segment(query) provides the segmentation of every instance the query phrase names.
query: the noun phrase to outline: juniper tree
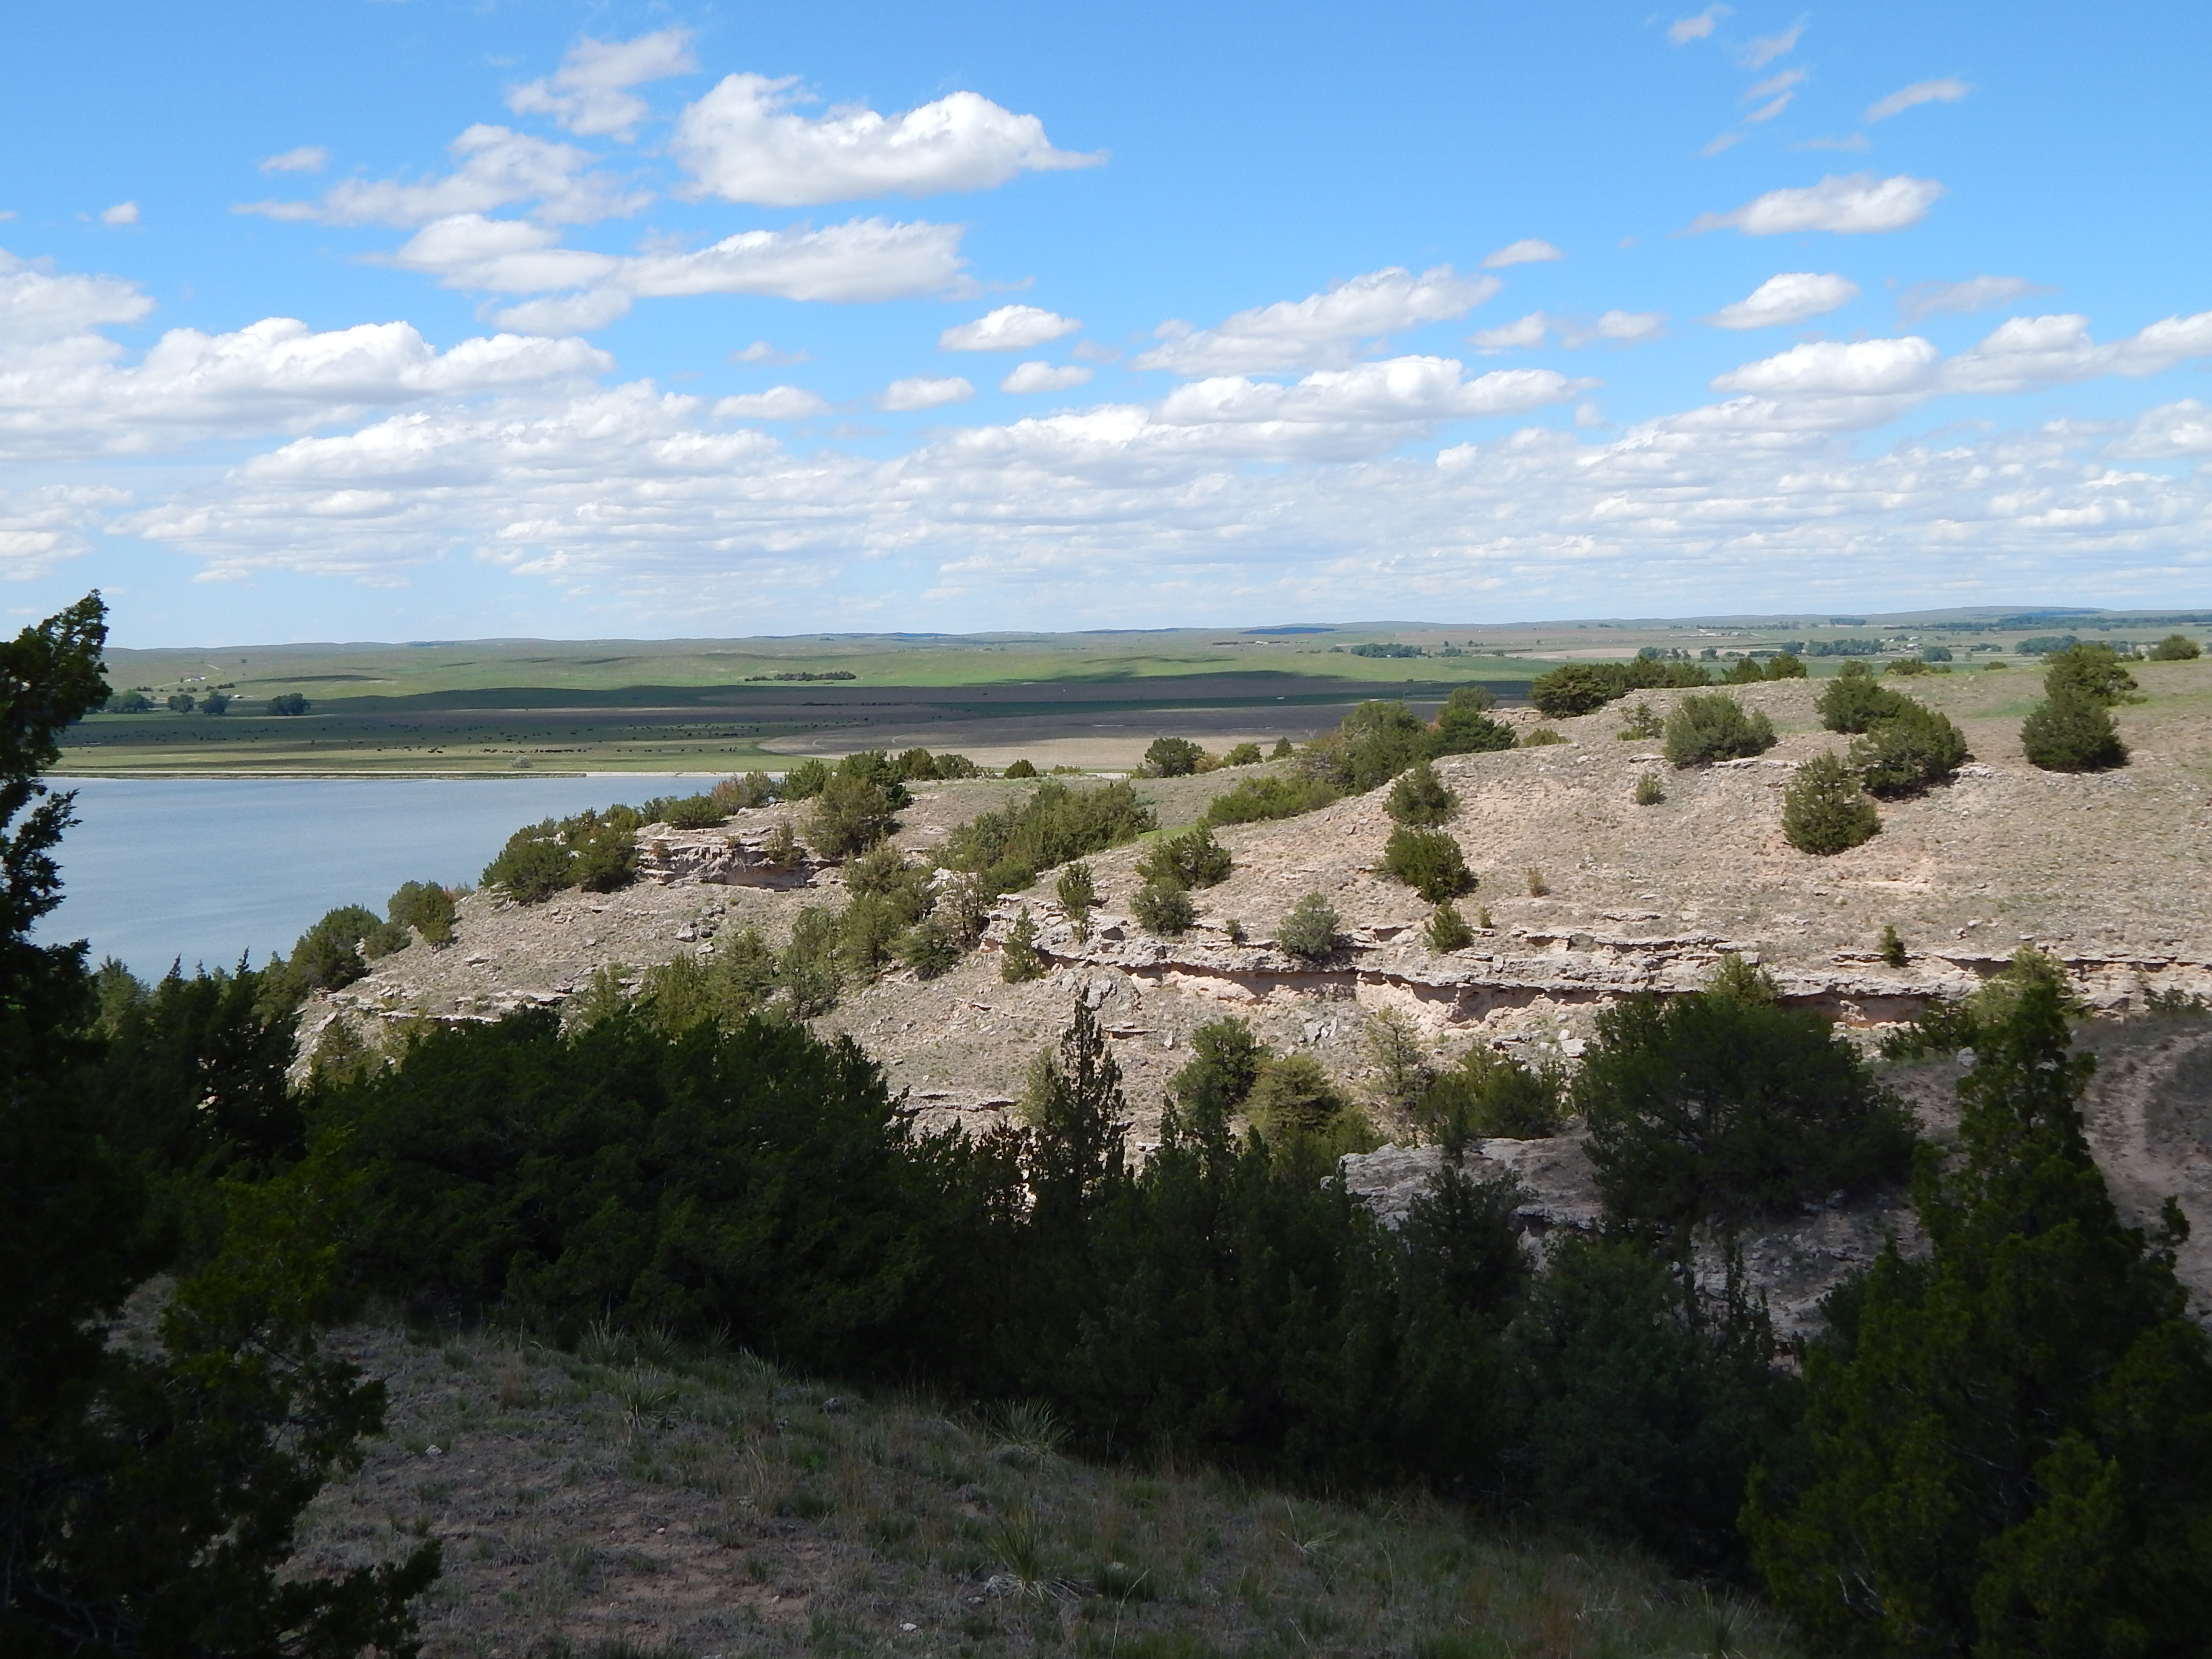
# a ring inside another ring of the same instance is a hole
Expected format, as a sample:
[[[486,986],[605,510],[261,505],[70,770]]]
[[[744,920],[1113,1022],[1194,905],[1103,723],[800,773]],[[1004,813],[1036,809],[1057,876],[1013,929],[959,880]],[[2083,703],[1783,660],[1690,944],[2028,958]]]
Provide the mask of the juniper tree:
[[[1869,794],[1893,800],[1918,794],[1947,778],[1971,757],[1964,736],[1946,715],[1906,699],[1897,713],[1875,720],[1850,748],[1849,762]]]
[[[2082,773],[2117,769],[2128,763],[2130,751],[2118,735],[2108,707],[2096,697],[2075,687],[2068,686],[2054,691],[2029,714],[2021,726],[2021,743],[2028,761],[2042,770],[2067,773]]]
[[[2072,1053],[2063,998],[2051,977],[2027,975],[2007,1017],[1980,1030],[1975,1067],[1960,1085],[1961,1156],[1949,1170],[1932,1151],[1922,1153],[1912,1188],[1931,1254],[1911,1261],[1893,1243],[1863,1280],[1831,1300],[1835,1334],[1807,1352],[1810,1474],[1797,1486],[1778,1475],[1755,1484],[1745,1521],[1758,1565],[1776,1598],[1821,1644],[1885,1656],[2180,1656],[2201,1653],[2212,1609],[2212,1346],[2190,1316],[2172,1259],[2187,1229],[2170,1199],[2162,1228],[2149,1235],[2123,1224],[2084,1139],[2079,1104],[2095,1061]]]
[[[1785,837],[1796,850],[1820,856],[1833,855],[1862,844],[1880,832],[1880,818],[1874,804],[1863,791],[1856,773],[1840,758],[1830,754],[1819,756],[1796,768],[1784,796],[1782,825]]]
[[[1431,763],[1424,760],[1401,775],[1392,786],[1386,801],[1386,811],[1397,824],[1427,829],[1446,822],[1456,806],[1456,796],[1440,779]]]
[[[1012,927],[1001,953],[1001,980],[1009,984],[1021,983],[1042,976],[1045,965],[1036,948],[1036,927],[1028,907],[1023,906]]]

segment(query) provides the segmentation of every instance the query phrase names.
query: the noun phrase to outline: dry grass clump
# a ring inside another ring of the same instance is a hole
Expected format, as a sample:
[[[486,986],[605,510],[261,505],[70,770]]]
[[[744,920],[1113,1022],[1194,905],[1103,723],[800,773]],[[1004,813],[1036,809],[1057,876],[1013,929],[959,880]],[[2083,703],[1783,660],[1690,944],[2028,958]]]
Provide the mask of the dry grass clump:
[[[319,1498],[302,1534],[306,1560],[318,1565],[393,1556],[422,1535],[444,1540],[447,1571],[423,1613],[428,1659],[533,1655],[538,1659],[697,1659],[744,1654],[1099,1655],[1129,1659],[1392,1653],[1419,1659],[1565,1659],[1724,1653],[1750,1659],[1795,1650],[1759,1610],[1616,1554],[1510,1539],[1425,1498],[1338,1504],[1257,1487],[1214,1471],[1087,1464],[1061,1456],[1059,1425],[1042,1406],[956,1415],[933,1401],[805,1383],[745,1353],[691,1354],[665,1341],[598,1333],[571,1354],[489,1334],[427,1340],[367,1326],[344,1333],[340,1345],[392,1389],[389,1428],[360,1474]]]

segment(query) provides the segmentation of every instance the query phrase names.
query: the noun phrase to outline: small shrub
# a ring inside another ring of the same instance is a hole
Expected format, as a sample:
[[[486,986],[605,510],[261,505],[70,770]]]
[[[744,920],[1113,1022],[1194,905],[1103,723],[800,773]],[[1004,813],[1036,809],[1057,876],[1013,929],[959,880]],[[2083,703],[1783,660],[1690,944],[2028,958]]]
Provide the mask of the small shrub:
[[[1554,728],[1536,726],[1529,729],[1519,739],[1519,747],[1531,748],[1564,744],[1568,740]]]
[[[1389,816],[1399,824],[1413,827],[1433,827],[1447,821],[1456,807],[1456,796],[1439,778],[1431,764],[1425,760],[1401,775],[1391,787],[1385,805]]]
[[[1551,890],[1540,868],[1532,866],[1524,868],[1523,875],[1526,890],[1528,896],[1540,898],[1547,896]]]
[[[1284,919],[1278,933],[1279,942],[1285,952],[1317,964],[1332,959],[1339,947],[1340,915],[1322,894],[1311,891],[1298,900]]]
[[[1770,720],[1763,711],[1747,711],[1732,697],[1718,693],[1686,696],[1666,720],[1665,752],[1668,762],[1679,769],[1755,756],[1772,747],[1777,739]]]
[[[1030,886],[1036,872],[1110,847],[1125,844],[1156,826],[1154,814],[1126,781],[1081,790],[1055,781],[1045,782],[1000,811],[984,813],[954,830],[939,854],[948,867],[980,873],[993,895]]]
[[[1664,721],[1647,702],[1639,702],[1630,712],[1617,736],[1622,741],[1647,741],[1658,739],[1663,735]]]
[[[1474,941],[1474,933],[1452,903],[1447,901],[1438,904],[1424,927],[1424,939],[1428,949],[1438,954],[1448,954],[1464,948]]]
[[[1449,832],[1400,828],[1392,833],[1385,849],[1384,867],[1392,876],[1419,893],[1423,899],[1434,904],[1469,891],[1475,883],[1466,866],[1460,843]]]
[[[829,781],[831,775],[829,764],[817,758],[807,758],[787,770],[780,793],[783,799],[789,801],[811,799],[820,794]]]
[[[1038,771],[1033,763],[1025,758],[1018,758],[1006,767],[1003,776],[1008,779],[1030,779],[1038,777]]]
[[[1360,1143],[1373,1144],[1372,1130],[1316,1058],[1306,1053],[1264,1060],[1245,1103],[1246,1113],[1265,1139],[1278,1145],[1299,1140],[1320,1143],[1329,1151],[1352,1150]]]
[[[1867,792],[1879,798],[1893,799],[1917,795],[1946,779],[1970,757],[1964,736],[1946,715],[1909,700],[1896,714],[1875,720],[1850,746],[1848,763],[1857,772]]]
[[[1787,840],[1796,850],[1818,856],[1834,855],[1862,844],[1880,832],[1880,818],[1874,804],[1863,791],[1857,774],[1838,757],[1824,754],[1798,766],[1785,793],[1781,826]]]
[[[1805,661],[1793,652],[1783,652],[1767,659],[1764,678],[1771,682],[1808,678],[1808,671]]]
[[[1900,692],[1881,685],[1862,661],[1848,661],[1821,694],[1816,706],[1823,724],[1827,730],[1852,734],[1863,733],[1875,721],[1896,717],[1910,702]]]
[[[1279,760],[1291,758],[1295,752],[1295,747],[1286,737],[1279,738],[1270,752],[1270,759]]]
[[[1563,1121],[1565,1074],[1555,1060],[1534,1068],[1480,1042],[1456,1066],[1433,1077],[1414,1105],[1413,1115],[1425,1138],[1456,1153],[1471,1136],[1520,1139],[1547,1138],[1557,1133]]]
[[[1140,769],[1141,775],[1161,778],[1191,775],[1200,770],[1206,757],[1204,751],[1196,743],[1182,738],[1163,737],[1154,740],[1146,750]]]
[[[1016,985],[1042,976],[1046,966],[1035,945],[1037,929],[1028,908],[1024,906],[1012,924],[1001,952],[1000,973],[1003,981]]]
[[[2107,645],[2075,643],[2046,657],[2045,679],[2045,695],[2054,697],[2075,692],[2106,707],[2137,700],[2138,683],[2123,665],[2116,652]]]
[[[830,858],[843,858],[866,852],[884,841],[896,827],[895,813],[900,803],[884,784],[870,777],[848,772],[842,767],[820,789],[807,828],[811,844]]]
[[[640,811],[647,822],[662,822],[678,830],[695,830],[714,827],[726,821],[730,811],[714,793],[702,793],[684,798],[659,798],[647,801]]]
[[[2129,750],[2118,735],[2108,708],[2100,700],[2070,685],[2050,696],[2030,713],[2021,726],[2021,741],[2027,760],[2040,769],[2064,773],[2086,773],[2115,769],[2129,763]]]
[[[1069,921],[1077,941],[1086,941],[1090,933],[1090,919],[1099,898],[1093,872],[1087,862],[1078,861],[1068,864],[1061,872],[1054,888],[1056,901]]]
[[[387,902],[386,914],[391,924],[416,929],[427,943],[436,945],[451,942],[455,910],[453,896],[441,885],[434,883],[407,882],[396,890]]]
[[[2176,633],[2169,635],[2152,647],[2148,653],[2150,659],[2162,661],[2194,660],[2202,655],[2201,648],[2197,641],[2184,635]]]
[[[1500,751],[1515,746],[1515,736],[1512,727],[1491,717],[1488,711],[1495,706],[1495,696],[1486,686],[1462,685],[1450,693],[1437,716],[1434,749],[1441,756]]]
[[[1529,699],[1540,714],[1552,718],[1567,718],[1589,714],[1624,695],[1626,688],[1616,689],[1617,679],[1604,671],[1612,665],[1570,664],[1536,677],[1530,684]]]
[[[1192,1059],[1176,1073],[1170,1085],[1180,1106],[1197,1117],[1223,1121],[1243,1107],[1268,1054],[1246,1020],[1233,1016],[1201,1024],[1191,1035]]]
[[[766,773],[757,770],[720,781],[711,793],[713,799],[727,812],[766,806],[777,798],[775,784]]]
[[[549,818],[538,825],[516,831],[482,872],[482,884],[519,904],[539,903],[571,884],[570,869],[575,856],[561,837],[559,824]]]
[[[1149,883],[1166,883],[1187,888],[1205,888],[1218,884],[1231,875],[1233,866],[1231,854],[1214,840],[1210,826],[1203,825],[1160,839],[1135,865],[1136,872]]]
[[[964,951],[954,927],[933,913],[906,933],[898,941],[896,952],[923,981],[938,977],[957,965]]]
[[[1260,763],[1262,758],[1261,751],[1256,743],[1246,742],[1235,744],[1223,756],[1220,764],[1224,768],[1246,766]]]
[[[1139,922],[1150,933],[1166,937],[1180,936],[1195,924],[1196,912],[1187,890],[1176,882],[1155,879],[1139,889],[1132,902],[1133,912]]]
[[[1338,790],[1323,778],[1268,777],[1245,781],[1211,801],[1202,821],[1215,825],[1275,820],[1302,815],[1334,804],[1340,797]]]
[[[761,848],[762,856],[770,867],[781,871],[797,868],[805,856],[788,821],[776,823]]]
[[[1905,943],[1893,924],[1884,924],[1879,947],[1881,960],[1892,969],[1902,969],[1908,965],[1908,955]]]
[[[1634,787],[1632,798],[1635,805],[1646,806],[1663,804],[1667,799],[1666,791],[1659,777],[1655,774],[1644,773],[1639,775]]]

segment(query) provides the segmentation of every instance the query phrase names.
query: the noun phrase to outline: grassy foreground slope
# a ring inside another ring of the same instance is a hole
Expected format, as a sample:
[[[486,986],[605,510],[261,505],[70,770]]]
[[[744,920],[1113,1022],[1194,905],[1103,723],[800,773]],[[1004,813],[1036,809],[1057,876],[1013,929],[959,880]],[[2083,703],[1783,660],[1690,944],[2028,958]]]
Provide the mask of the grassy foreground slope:
[[[1421,1659],[1561,1659],[1721,1654],[1757,1659],[1797,1651],[1770,1615],[1723,1593],[1686,1583],[1623,1554],[1475,1528],[1451,1508],[1414,1495],[1354,1505],[1258,1488],[1216,1472],[1091,1465],[1058,1455],[1049,1415],[1020,1408],[977,1419],[925,1399],[807,1383],[742,1353],[701,1358],[646,1338],[588,1337],[574,1355],[490,1335],[438,1336],[357,1326],[340,1344],[392,1390],[389,1426],[357,1476],[325,1492],[308,1516],[303,1564],[325,1567],[398,1555],[422,1535],[444,1540],[446,1571],[422,1613],[427,1655],[618,1653],[704,1659],[710,1654],[1105,1654],[1142,1659],[1390,1653]]]

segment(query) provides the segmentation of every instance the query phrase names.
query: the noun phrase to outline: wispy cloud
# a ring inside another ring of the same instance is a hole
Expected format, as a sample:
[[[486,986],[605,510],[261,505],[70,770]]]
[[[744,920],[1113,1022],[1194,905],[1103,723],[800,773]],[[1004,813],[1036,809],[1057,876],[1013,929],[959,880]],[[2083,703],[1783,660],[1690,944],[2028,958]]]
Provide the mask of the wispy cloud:
[[[548,114],[569,131],[585,136],[605,135],[628,143],[649,111],[646,102],[627,90],[633,86],[696,70],[688,30],[677,27],[652,33],[628,41],[602,41],[586,36],[570,51],[554,76],[514,88],[507,94],[507,106],[516,112]]]
[[[1164,324],[1157,333],[1163,343],[1135,358],[1133,365],[1140,369],[1164,369],[1188,375],[1216,375],[1278,371],[1322,363],[1351,362],[1359,355],[1362,343],[1425,325],[1457,318],[1496,293],[1502,285],[1495,276],[1459,276],[1449,266],[1437,266],[1418,275],[1396,266],[1359,276],[1297,301],[1285,301],[1236,313],[1212,329],[1196,330],[1179,321]]]
[[[2034,284],[2024,277],[1979,276],[1957,283],[1928,282],[1906,289],[1899,297],[1897,309],[1901,322],[1909,325],[1931,314],[1970,314],[2003,307],[2022,298],[2057,292],[2053,288]]]
[[[1679,46],[1711,35],[1717,22],[1730,14],[1731,9],[1725,4],[1713,3],[1698,14],[1676,20],[1668,27],[1667,35],[1671,44]]]
[[[1490,253],[1480,262],[1484,269],[1496,269],[1526,264],[1563,260],[1566,256],[1555,246],[1540,239],[1524,239],[1510,244]]]
[[[1808,24],[1808,20],[1801,18],[1786,30],[1772,36],[1754,39],[1744,51],[1739,60],[1745,69],[1756,70],[1794,51]]]
[[[1882,98],[1869,107],[1863,117],[1869,123],[1882,121],[1917,106],[1931,102],[1955,102],[1966,98],[1971,89],[1968,84],[1952,77],[1918,82]]]
[[[301,172],[319,172],[327,162],[328,152],[324,146],[313,145],[300,147],[264,159],[257,165],[264,173]]]

